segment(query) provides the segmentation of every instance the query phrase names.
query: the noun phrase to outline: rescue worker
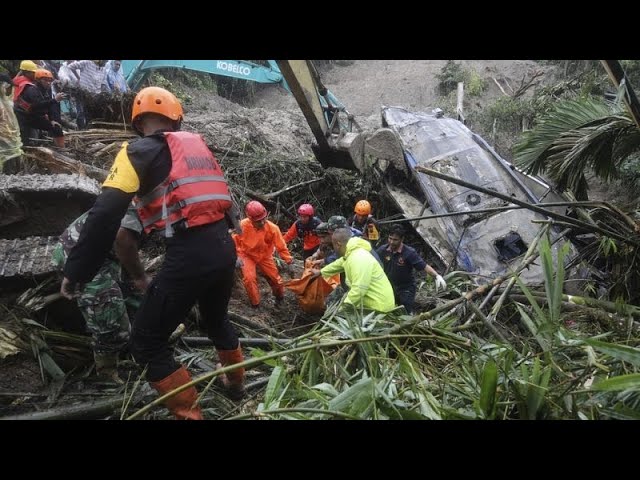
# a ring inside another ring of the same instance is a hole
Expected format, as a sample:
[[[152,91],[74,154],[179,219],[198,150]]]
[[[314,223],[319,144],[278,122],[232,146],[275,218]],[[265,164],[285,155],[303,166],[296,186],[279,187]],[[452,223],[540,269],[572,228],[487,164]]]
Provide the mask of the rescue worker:
[[[332,234],[339,228],[348,228],[351,232],[354,237],[363,237],[363,232],[358,229],[348,225],[346,218],[342,216],[331,216],[327,222],[328,226],[329,233]],[[325,259],[325,264],[328,264],[337,259],[339,257],[335,251]],[[382,263],[376,251],[372,249],[371,253],[376,260],[382,265]]]
[[[362,232],[362,238],[370,241],[374,245],[380,239],[379,230],[379,226],[377,221],[371,214],[372,210],[371,205],[367,200],[360,200],[355,205],[354,210],[354,214],[348,221],[349,226],[357,229]]]
[[[259,201],[250,201],[245,208],[246,217],[240,222],[242,234],[233,233],[233,238],[235,242],[238,258],[236,264],[237,268],[241,268],[244,284],[252,308],[258,308],[260,301],[260,293],[257,280],[257,267],[263,273],[272,290],[276,305],[280,304],[284,298],[284,290],[283,281],[274,260],[273,255],[275,249],[288,266],[290,275],[293,276],[292,263],[292,257],[287,247],[281,232],[277,225],[267,219],[268,213],[265,207]]]
[[[47,100],[55,98],[52,92],[52,84],[54,81],[54,77],[52,73],[45,69],[38,69],[36,72],[36,83],[42,95],[43,99]],[[61,133],[62,131],[61,106],[59,102],[54,101],[49,103],[48,108],[45,114],[46,119],[50,121],[58,132],[58,126]],[[54,144],[60,147],[64,147],[65,143],[64,135],[62,134],[61,136],[53,137]]]
[[[403,243],[405,235],[404,227],[399,224],[393,224],[388,237],[388,244],[378,248],[377,252],[382,261],[384,269],[392,285],[397,305],[403,305],[409,314],[413,314],[416,291],[416,287],[413,270],[423,271],[435,278],[436,291],[447,288],[446,280],[424,261],[414,248]]]
[[[40,90],[36,85],[36,74],[40,78],[47,75],[45,70],[38,71],[36,64],[29,60],[21,61],[19,74],[14,79],[14,111],[20,127],[21,138],[23,145],[30,145],[29,139],[32,134],[32,129],[44,130],[50,133],[54,139],[56,146],[64,146],[64,139],[62,129],[59,123],[51,121],[46,115],[51,105],[66,98],[66,94],[60,92],[53,98],[45,98]]]
[[[370,243],[361,238],[353,237],[349,228],[339,228],[333,233],[332,240],[334,249],[340,257],[337,261],[325,266],[321,270],[313,269],[313,275],[321,275],[325,278],[330,277],[344,270],[346,282],[349,287],[349,290],[343,304],[359,310],[363,309],[387,312],[395,308],[393,289],[381,266],[370,253],[371,249]]]
[[[119,354],[128,343],[130,336],[130,323],[125,303],[125,296],[119,284],[121,277],[121,263],[129,275],[136,290],[141,293],[145,291],[150,281],[144,270],[138,254],[139,240],[143,230],[142,225],[134,209],[130,208],[122,220],[112,249],[103,262],[97,273],[75,300],[86,322],[87,329],[92,336],[94,357],[97,376],[122,383],[117,370]],[[74,247],[87,220],[88,211],[72,222],[62,234],[52,253],[53,263],[62,268],[70,251]]]
[[[314,233],[318,236],[320,243],[317,249],[309,259],[310,264],[315,266],[324,265],[324,261],[329,255],[333,254],[333,247],[331,237],[332,232],[330,232],[328,222],[322,222],[315,228]],[[322,264],[318,262],[322,260]],[[307,262],[305,262],[306,267]]]
[[[318,236],[315,232],[316,227],[323,221],[314,215],[314,207],[310,204],[302,204],[298,209],[298,219],[291,226],[284,236],[285,243],[288,243],[297,237],[301,239],[303,243],[303,260],[305,260],[316,252],[320,244],[320,240]]]
[[[77,295],[82,285],[94,277],[109,250],[118,229],[119,222],[134,196],[136,209],[141,219],[145,233],[157,230],[166,235],[166,252],[163,264],[148,288],[134,321],[131,335],[130,350],[136,362],[147,367],[147,379],[161,396],[190,382],[192,378],[186,368],[175,361],[168,343],[169,337],[197,301],[204,325],[218,352],[221,363],[225,366],[244,361],[237,334],[228,320],[227,310],[232,288],[236,256],[234,244],[229,234],[225,213],[232,205],[229,189],[217,161],[199,134],[179,131],[183,115],[182,105],[173,94],[162,88],[146,87],[134,97],[132,112],[132,126],[143,138],[123,144],[103,185],[103,190],[90,211],[77,243],[70,253],[65,265],[61,292],[67,299]],[[199,420],[203,417],[197,402],[197,390],[192,386],[166,400],[165,404],[177,418]],[[238,368],[226,374],[223,380],[231,397],[238,398],[244,393],[244,368]]]

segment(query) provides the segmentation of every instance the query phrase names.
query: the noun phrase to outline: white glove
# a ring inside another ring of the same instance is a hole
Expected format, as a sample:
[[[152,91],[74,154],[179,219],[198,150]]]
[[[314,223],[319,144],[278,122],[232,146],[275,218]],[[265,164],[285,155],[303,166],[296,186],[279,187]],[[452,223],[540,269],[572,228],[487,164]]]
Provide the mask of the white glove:
[[[446,282],[442,276],[438,274],[435,279],[436,291],[436,292],[439,291],[439,290],[441,287],[443,291],[446,290],[447,286]]]

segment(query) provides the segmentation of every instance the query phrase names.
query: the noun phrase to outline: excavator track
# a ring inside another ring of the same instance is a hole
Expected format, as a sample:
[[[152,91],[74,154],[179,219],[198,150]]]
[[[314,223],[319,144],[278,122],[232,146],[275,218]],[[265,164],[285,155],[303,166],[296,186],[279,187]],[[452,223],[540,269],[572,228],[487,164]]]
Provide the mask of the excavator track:
[[[51,255],[59,237],[49,236],[47,237],[30,237],[23,239],[0,239],[0,276],[5,282],[14,279],[26,279],[55,272],[57,269],[52,262]]]
[[[100,184],[96,181],[86,176],[77,174],[30,174],[26,175],[0,175],[0,191],[4,191],[10,193],[25,193],[48,192],[70,193],[79,192],[90,195],[97,196],[100,192]]]
[[[50,175],[30,174],[28,175],[0,175],[0,238],[9,239],[24,238],[30,236],[57,236],[77,217],[92,206],[101,188],[98,182],[84,175],[70,174],[58,174]]]

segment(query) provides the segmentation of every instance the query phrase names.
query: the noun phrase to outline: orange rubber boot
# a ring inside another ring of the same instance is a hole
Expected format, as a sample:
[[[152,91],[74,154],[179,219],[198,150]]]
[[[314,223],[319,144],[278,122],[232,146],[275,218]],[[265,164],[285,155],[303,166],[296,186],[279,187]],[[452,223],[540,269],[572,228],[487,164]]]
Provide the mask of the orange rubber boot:
[[[201,409],[197,404],[197,390],[193,386],[166,400],[165,404],[170,411],[180,420],[203,420]],[[182,366],[170,375],[157,382],[150,382],[152,387],[156,389],[160,395],[164,395],[177,388],[191,381],[191,376],[184,366]]]
[[[245,378],[245,371],[244,367],[228,372],[220,377],[223,384],[227,389],[228,396],[234,400],[240,400],[245,394],[244,382]],[[244,358],[240,343],[237,348],[233,350],[218,350],[218,355],[222,366],[228,366],[234,364],[243,362]]]

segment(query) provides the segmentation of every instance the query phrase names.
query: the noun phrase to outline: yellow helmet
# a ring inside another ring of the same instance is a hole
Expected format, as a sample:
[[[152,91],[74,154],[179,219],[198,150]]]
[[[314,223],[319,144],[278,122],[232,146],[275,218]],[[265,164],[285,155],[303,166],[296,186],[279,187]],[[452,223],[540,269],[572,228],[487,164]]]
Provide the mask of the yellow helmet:
[[[38,68],[38,67],[33,61],[29,60],[22,60],[20,64],[20,70],[25,71],[27,71],[35,73]]]

